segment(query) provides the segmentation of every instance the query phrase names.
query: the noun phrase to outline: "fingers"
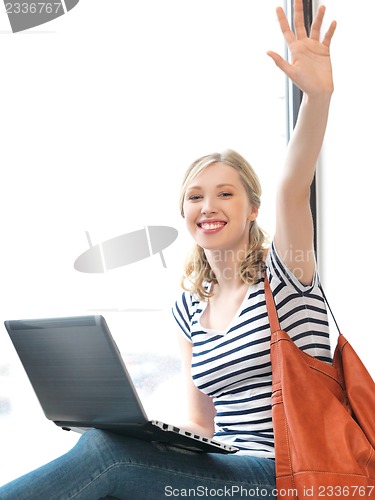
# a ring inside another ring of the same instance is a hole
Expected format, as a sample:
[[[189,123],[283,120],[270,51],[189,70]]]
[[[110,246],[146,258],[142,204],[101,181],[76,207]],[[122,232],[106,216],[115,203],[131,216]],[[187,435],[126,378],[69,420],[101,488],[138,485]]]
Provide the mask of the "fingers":
[[[320,41],[320,33],[325,13],[325,6],[320,6],[311,27],[310,37],[315,40]],[[323,44],[329,47],[336,28],[337,22],[333,21],[330,26],[325,35],[322,41]]]
[[[307,37],[307,34],[304,21],[304,15],[303,0],[295,0],[294,5],[294,25],[295,35],[290,26],[286,15],[283,9],[279,6],[276,10],[276,12],[279,24],[285,40],[288,46],[296,39],[302,39]]]
[[[294,5],[294,25],[295,35],[290,26],[286,15],[284,11],[281,7],[276,8],[276,12],[279,24],[286,43],[288,46],[297,39],[302,39],[307,37],[307,35],[304,18],[303,0],[295,0]],[[319,8],[316,16],[312,23],[310,33],[310,38],[319,42],[321,34],[321,29],[325,13],[325,6],[321,5]],[[322,41],[323,44],[329,47],[336,28],[336,22],[333,20]]]
[[[290,27],[289,23],[284,11],[281,7],[277,7],[276,12],[281,31],[284,37],[285,41],[288,46],[295,40],[295,36],[293,32]]]
[[[319,8],[316,16],[312,23],[310,33],[310,37],[315,40],[319,41],[320,39],[320,32],[325,12],[325,8],[324,6],[320,6]]]
[[[329,47],[337,25],[336,21],[333,21],[331,24],[324,37],[322,43],[328,47]]]
[[[275,64],[285,73],[289,76],[291,68],[291,66],[285,59],[275,52],[271,51],[267,51],[267,55],[272,58]]]
[[[301,39],[306,38],[307,34],[305,26],[304,17],[304,12],[303,1],[301,0],[295,0],[294,5],[294,26],[297,39]]]

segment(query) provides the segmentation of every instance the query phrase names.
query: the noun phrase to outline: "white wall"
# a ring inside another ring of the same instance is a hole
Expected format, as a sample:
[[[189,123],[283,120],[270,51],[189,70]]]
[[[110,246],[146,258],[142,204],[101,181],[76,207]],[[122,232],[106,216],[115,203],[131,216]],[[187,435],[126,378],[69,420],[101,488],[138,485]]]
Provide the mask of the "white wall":
[[[373,36],[375,13],[375,4],[369,0],[358,0],[354,2],[339,0],[326,0],[327,19],[337,19],[338,25],[331,49],[334,68],[335,88],[326,139],[319,171],[319,190],[320,194],[319,223],[321,230],[320,264],[323,284],[337,320],[343,333],[357,350],[374,378],[375,374],[375,326],[372,320],[374,305],[372,285],[373,279],[373,261],[372,234],[374,227],[374,191],[373,187],[375,163],[374,136],[375,94],[375,75],[373,69]]]
[[[185,169],[197,156],[230,147],[244,154],[259,173],[264,189],[260,222],[271,234],[273,230],[274,204],[274,184],[285,150],[284,78],[265,53],[270,49],[284,52],[274,10],[279,1],[239,0],[140,0],[129,2],[122,0],[82,0],[71,12],[54,21],[29,31],[12,34],[4,12],[0,19],[1,63],[0,97],[1,185],[0,208],[1,259],[0,276],[0,320],[46,316],[103,313],[123,353],[146,352],[156,356],[175,353],[176,326],[169,321],[171,305],[178,287],[182,261],[190,242],[185,233],[177,205],[180,180]],[[69,448],[76,437],[63,432],[45,419],[4,330],[0,330],[0,408],[0,484],[49,460]],[[169,225],[179,229],[179,238],[163,253],[168,267],[163,269],[159,255],[101,275],[86,275],[73,270],[74,259],[89,247],[84,231],[89,231],[93,244],[141,228],[147,225]],[[173,415],[174,405],[155,397],[147,403],[159,411]],[[22,447],[22,453],[12,454],[15,444]]]

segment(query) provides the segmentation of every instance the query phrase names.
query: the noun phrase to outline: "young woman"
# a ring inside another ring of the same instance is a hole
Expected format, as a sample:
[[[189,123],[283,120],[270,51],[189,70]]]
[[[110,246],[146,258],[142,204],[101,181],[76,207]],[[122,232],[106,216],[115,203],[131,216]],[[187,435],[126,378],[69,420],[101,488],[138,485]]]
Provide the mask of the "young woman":
[[[329,362],[330,358],[327,317],[316,273],[313,246],[313,228],[309,205],[310,186],[324,135],[333,87],[329,47],[336,26],[333,22],[320,42],[320,33],[325,7],[320,7],[308,37],[304,27],[302,0],[295,0],[295,34],[290,28],[283,9],[277,9],[278,20],[291,54],[291,64],[274,52],[267,53],[304,93],[297,124],[288,147],[285,165],[277,195],[276,231],[269,252],[265,252],[265,236],[256,223],[261,191],[258,179],[249,164],[233,150],[198,159],[187,172],[181,193],[181,212],[197,245],[186,265],[184,287],[188,288],[176,302],[173,312],[182,332],[180,336],[190,420],[183,426],[200,434],[212,436],[238,447],[240,451],[233,455],[188,452],[167,446],[123,437],[98,430],[87,431],[70,452],[50,463],[0,488],[0,499],[5,500],[37,500],[118,498],[123,499],[155,499],[180,496],[273,498],[276,494],[271,409],[271,369],[269,349],[270,331],[264,299],[264,272],[268,276],[278,309],[281,324],[300,348]]]

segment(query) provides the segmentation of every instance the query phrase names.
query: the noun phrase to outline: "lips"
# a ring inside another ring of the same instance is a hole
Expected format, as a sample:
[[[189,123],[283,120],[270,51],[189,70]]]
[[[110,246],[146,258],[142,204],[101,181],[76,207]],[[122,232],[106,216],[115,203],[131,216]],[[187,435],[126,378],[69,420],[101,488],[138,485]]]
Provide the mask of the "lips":
[[[205,221],[198,223],[199,224],[197,225],[205,231],[216,231],[222,229],[226,224],[226,222],[222,221]]]

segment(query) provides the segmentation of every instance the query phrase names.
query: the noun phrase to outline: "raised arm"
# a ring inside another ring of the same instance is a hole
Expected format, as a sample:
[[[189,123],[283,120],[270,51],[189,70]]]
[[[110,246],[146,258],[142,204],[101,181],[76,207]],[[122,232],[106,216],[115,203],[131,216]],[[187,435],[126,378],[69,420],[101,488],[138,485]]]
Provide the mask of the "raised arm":
[[[274,52],[267,52],[275,63],[304,93],[296,125],[288,145],[284,168],[278,188],[276,206],[276,229],[274,241],[278,252],[285,264],[303,284],[310,284],[314,274],[313,225],[310,207],[310,188],[314,175],[317,161],[322,145],[327,123],[330,101],[333,90],[333,84],[330,54],[330,43],[337,24],[333,22],[320,42],[322,24],[325,12],[325,6],[320,7],[311,27],[310,36],[307,36],[304,21],[302,0],[294,0],[294,20],[295,34],[291,29],[283,9],[278,7],[277,12],[279,24],[290,53],[290,63]]]

